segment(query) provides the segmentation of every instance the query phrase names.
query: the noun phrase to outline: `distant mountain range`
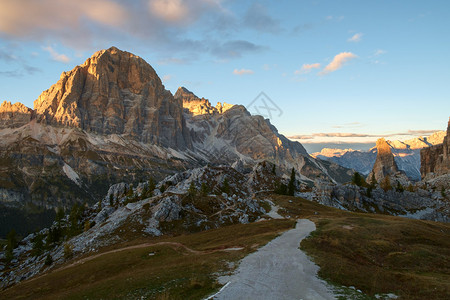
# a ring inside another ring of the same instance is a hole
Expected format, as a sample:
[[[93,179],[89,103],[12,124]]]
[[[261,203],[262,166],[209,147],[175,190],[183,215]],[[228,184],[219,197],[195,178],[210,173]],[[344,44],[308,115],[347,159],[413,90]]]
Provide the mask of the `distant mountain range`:
[[[396,162],[400,170],[403,170],[409,178],[415,181],[419,181],[421,178],[420,167],[420,150],[424,148],[442,143],[446,134],[446,131],[438,131],[426,137],[420,137],[403,141],[395,140],[386,142],[390,147]],[[351,149],[335,149],[325,148],[318,152],[311,154],[313,157],[331,161],[347,168],[353,169],[365,175],[368,175],[372,169],[377,155],[377,148],[373,147],[368,151],[359,151]]]

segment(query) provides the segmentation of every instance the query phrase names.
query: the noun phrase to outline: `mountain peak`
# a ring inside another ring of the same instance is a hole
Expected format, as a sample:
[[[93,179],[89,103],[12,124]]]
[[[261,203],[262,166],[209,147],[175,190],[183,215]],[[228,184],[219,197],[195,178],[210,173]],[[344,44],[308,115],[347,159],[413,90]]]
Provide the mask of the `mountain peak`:
[[[388,143],[384,138],[379,138],[376,143],[377,151],[377,155],[375,163],[370,174],[368,178],[372,178],[372,174],[378,182],[379,182],[389,175],[393,175],[399,172],[398,166],[394,159],[394,155],[392,153],[391,148]]]
[[[105,50],[101,50],[95,53],[82,64],[67,72],[63,72],[58,82],[42,93],[34,103],[37,121],[43,123],[60,126],[76,127],[100,134],[124,134],[133,136],[143,142],[161,143],[167,146],[183,148],[185,144],[184,139],[181,135],[182,113],[182,107],[180,102],[174,99],[171,93],[165,89],[160,79],[153,68],[143,59],[131,53],[112,47]]]

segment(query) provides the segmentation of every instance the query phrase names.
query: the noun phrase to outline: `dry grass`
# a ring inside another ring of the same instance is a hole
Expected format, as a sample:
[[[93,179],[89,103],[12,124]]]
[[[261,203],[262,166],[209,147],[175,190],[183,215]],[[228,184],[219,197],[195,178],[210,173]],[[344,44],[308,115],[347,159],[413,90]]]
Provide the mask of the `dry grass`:
[[[188,251],[184,248],[165,245],[152,246],[106,254],[79,265],[64,269],[56,270],[39,278],[21,283],[0,293],[0,299],[139,299],[143,296],[147,299],[200,299],[218,289],[214,274],[218,272],[230,272],[228,261],[237,261],[275,237],[280,233],[293,227],[296,222],[288,220],[276,220],[245,225],[240,224],[193,234],[169,238],[168,237],[136,240],[134,243],[151,242],[172,242],[181,243],[189,248],[203,252],[195,253]],[[237,246],[245,247],[242,251],[213,251]],[[129,242],[120,246],[132,246],[133,242]],[[112,250],[112,247],[103,251]]]
[[[404,299],[450,299],[450,225],[437,222],[415,220],[392,216],[345,212],[321,206],[308,201],[290,197],[278,197],[274,200],[285,208],[285,215],[307,217],[315,221],[317,229],[310,237],[302,242],[301,248],[307,252],[321,268],[319,272],[319,276],[337,285],[353,286],[371,296],[382,293],[394,293]]]

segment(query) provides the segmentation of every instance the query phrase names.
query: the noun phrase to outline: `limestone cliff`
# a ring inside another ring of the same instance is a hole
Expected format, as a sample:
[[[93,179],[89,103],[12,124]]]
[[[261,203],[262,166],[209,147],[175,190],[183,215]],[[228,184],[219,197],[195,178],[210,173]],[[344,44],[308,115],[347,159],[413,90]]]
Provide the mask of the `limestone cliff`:
[[[220,102],[217,103],[216,107],[213,107],[208,99],[202,98],[197,97],[195,94],[184,87],[179,87],[173,98],[181,100],[183,104],[183,108],[188,112],[195,116],[200,115],[210,115],[218,113],[222,114],[235,105],[225,103],[223,104]]]
[[[7,128],[15,128],[20,127],[30,122],[32,114],[32,110],[21,103],[17,102],[18,103],[11,104],[11,102],[4,101],[0,106],[0,129]]]
[[[42,93],[34,103],[34,108],[38,122],[52,125],[74,127],[99,134],[126,134],[145,143],[151,143],[169,147],[186,148],[189,144],[188,135],[183,134],[183,118],[181,101],[173,98],[172,94],[165,89],[160,79],[152,67],[141,58],[130,53],[112,47],[106,50],[98,51],[83,64],[68,72],[63,72],[59,81],[50,88]]]
[[[389,145],[384,138],[381,138],[376,141],[377,155],[376,160],[371,172],[367,178],[372,178],[372,174],[379,183],[383,179],[388,175],[390,176],[396,174],[399,170]]]
[[[442,144],[437,145],[427,148],[422,149],[420,153],[421,157],[421,173],[422,179],[427,179],[442,175],[449,174],[450,172],[450,117],[449,119],[446,136],[445,136]]]

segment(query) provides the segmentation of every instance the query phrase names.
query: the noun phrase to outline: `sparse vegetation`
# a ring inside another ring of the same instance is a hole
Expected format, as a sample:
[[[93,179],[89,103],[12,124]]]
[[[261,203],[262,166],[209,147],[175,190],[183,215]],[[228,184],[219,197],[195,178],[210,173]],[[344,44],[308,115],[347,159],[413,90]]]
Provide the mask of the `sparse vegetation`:
[[[367,185],[365,179],[364,181],[364,177],[358,172],[355,172],[352,177],[351,180],[352,184],[356,185],[360,187],[365,186]]]
[[[388,174],[385,178],[384,176],[384,178],[380,184],[381,188],[386,192],[392,189],[390,177]]]
[[[294,196],[295,188],[295,183],[296,179],[295,170],[296,169],[292,168],[290,178],[290,180],[287,187],[287,195],[292,196]]]

